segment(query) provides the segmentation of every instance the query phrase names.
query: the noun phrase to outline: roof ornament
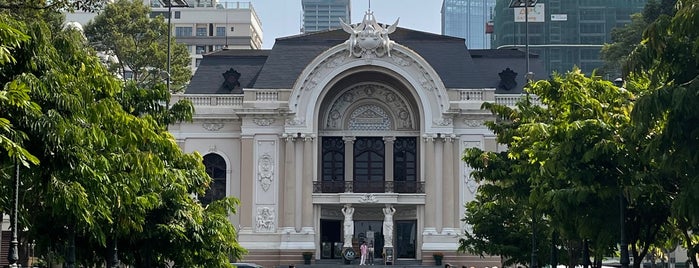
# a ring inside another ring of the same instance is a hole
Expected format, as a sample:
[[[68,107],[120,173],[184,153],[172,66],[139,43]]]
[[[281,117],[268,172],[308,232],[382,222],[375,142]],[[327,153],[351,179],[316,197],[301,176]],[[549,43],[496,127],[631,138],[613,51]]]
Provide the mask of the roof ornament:
[[[392,33],[396,30],[399,18],[390,26],[387,25],[383,26],[377,23],[372,11],[368,10],[365,14],[362,22],[353,26],[346,23],[340,18],[340,22],[344,31],[350,34],[349,38],[345,43],[347,44],[349,52],[349,56],[373,58],[374,57],[382,57],[387,54],[391,58],[390,51],[392,48],[393,41],[389,39],[388,35]]]

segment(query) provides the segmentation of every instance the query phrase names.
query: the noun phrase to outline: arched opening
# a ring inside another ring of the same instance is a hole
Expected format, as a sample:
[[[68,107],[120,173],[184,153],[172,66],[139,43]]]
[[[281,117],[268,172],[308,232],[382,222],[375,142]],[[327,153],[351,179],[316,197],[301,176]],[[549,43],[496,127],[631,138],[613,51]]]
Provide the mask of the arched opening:
[[[203,157],[203,163],[206,168],[206,172],[212,179],[209,189],[207,189],[204,196],[198,197],[201,204],[205,206],[216,200],[225,198],[226,194],[226,172],[227,166],[225,161],[223,157],[219,155],[214,153],[210,153]]]

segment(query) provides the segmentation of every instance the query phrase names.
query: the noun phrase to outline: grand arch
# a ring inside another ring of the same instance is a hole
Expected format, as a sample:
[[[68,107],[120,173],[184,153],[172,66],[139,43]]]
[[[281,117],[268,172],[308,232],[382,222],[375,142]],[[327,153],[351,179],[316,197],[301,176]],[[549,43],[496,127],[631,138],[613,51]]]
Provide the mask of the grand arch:
[[[289,100],[289,108],[293,118],[286,121],[285,128],[287,133],[314,133],[321,129],[319,118],[320,107],[325,96],[335,83],[345,77],[360,72],[379,72],[403,82],[412,97],[416,100],[420,112],[421,132],[426,133],[453,133],[453,126],[451,118],[445,116],[449,108],[449,99],[443,83],[433,68],[418,54],[406,47],[399,44],[392,44],[391,54],[379,57],[372,54],[357,57],[350,55],[346,44],[340,44],[326,51],[314,59],[304,70],[294,85]]]

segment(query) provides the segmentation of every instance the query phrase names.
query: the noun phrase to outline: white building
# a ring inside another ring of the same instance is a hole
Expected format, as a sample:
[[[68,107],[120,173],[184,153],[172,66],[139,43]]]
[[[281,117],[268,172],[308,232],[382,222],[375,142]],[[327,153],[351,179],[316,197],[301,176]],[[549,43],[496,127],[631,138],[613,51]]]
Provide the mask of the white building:
[[[460,153],[469,146],[498,151],[495,136],[482,124],[493,116],[480,108],[484,101],[513,104],[521,95],[525,67],[524,52],[508,50],[467,50],[463,39],[410,30],[376,23],[372,14],[368,13],[361,24],[343,26],[344,30],[324,31],[277,39],[272,50],[228,50],[206,54],[185,93],[172,97],[191,99],[197,111],[193,122],[173,125],[169,129],[186,152],[200,151],[214,181],[202,203],[224,196],[240,197],[241,207],[231,220],[240,228],[239,241],[249,252],[244,261],[272,266],[302,263],[302,252],[312,251],[316,260],[339,263],[344,246],[357,248],[361,241],[373,242],[376,259],[390,244],[397,264],[434,264],[433,253],[444,252],[444,262],[457,266],[501,266],[499,258],[456,254],[458,236],[464,228],[460,220],[464,212],[463,204],[473,199],[477,186],[470,176],[470,168],[460,160]],[[541,70],[538,57],[532,56],[533,69]]]

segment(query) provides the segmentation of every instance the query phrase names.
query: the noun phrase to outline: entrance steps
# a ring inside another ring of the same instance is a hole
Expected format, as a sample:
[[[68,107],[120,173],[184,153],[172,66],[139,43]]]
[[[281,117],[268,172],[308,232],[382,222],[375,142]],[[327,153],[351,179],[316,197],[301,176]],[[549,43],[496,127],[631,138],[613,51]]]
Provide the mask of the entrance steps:
[[[278,268],[292,268],[290,267],[299,268],[333,268],[337,267],[346,268],[371,268],[375,267],[377,268],[381,267],[402,268],[432,267],[442,267],[444,266],[426,265],[422,265],[421,260],[402,260],[400,259],[393,263],[393,265],[384,265],[383,260],[376,258],[373,265],[360,265],[358,260],[353,261],[352,264],[346,265],[342,260],[336,259],[323,259],[321,260],[314,260],[312,264],[308,265],[301,264],[291,265],[285,265],[275,266]]]

